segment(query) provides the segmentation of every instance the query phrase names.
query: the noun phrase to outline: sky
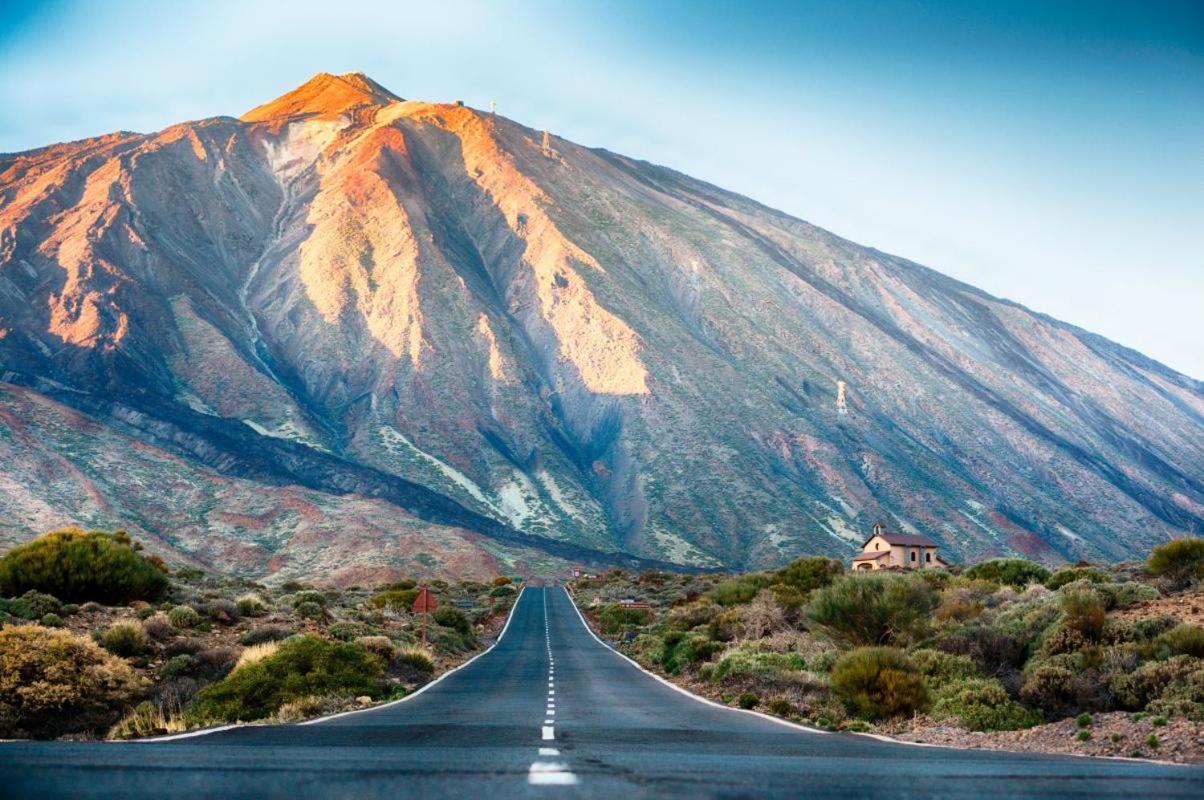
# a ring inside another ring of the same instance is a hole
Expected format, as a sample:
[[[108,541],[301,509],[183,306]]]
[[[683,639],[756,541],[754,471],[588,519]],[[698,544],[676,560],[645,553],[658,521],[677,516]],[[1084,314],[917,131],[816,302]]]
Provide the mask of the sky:
[[[302,83],[315,72],[363,71],[402,97],[488,107],[527,125],[674,168],[754,198],[859,243],[892,252],[1134,348],[1196,378],[1204,378],[1204,2],[1109,2],[926,0],[807,2],[609,0],[605,2],[371,2],[358,0],[271,2],[101,2],[0,0],[0,153],[119,130],[156,131],[178,121],[241,113]]]

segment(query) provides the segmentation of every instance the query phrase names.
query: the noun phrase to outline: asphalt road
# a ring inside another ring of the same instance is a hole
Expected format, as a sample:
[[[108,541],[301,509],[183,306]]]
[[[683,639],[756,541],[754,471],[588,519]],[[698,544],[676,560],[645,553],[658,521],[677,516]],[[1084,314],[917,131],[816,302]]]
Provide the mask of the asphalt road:
[[[172,741],[109,743],[0,743],[0,797],[15,798],[311,798],[453,797],[462,800],[517,796],[668,797],[848,797],[1101,798],[1204,797],[1204,769],[1133,762],[906,746],[849,734],[808,733],[753,715],[702,703],[658,682],[594,639],[561,588],[528,588],[521,596],[504,636],[491,651],[404,702],[304,725],[243,727]]]

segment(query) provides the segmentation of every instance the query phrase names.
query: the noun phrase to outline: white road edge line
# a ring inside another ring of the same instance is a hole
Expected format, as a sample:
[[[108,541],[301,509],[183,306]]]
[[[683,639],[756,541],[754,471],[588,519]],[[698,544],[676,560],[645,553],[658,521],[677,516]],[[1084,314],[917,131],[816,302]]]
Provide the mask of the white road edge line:
[[[338,713],[297,723],[299,725],[311,725],[321,723],[328,720],[350,715],[370,712],[404,703],[423,693],[454,673],[466,667],[492,650],[501,642],[509,627],[522,596],[526,589],[525,584],[514,602],[503,628],[495,642],[479,654],[443,674],[403,698],[367,708]],[[266,727],[263,723],[240,724],[236,723],[215,728],[145,739],[120,740],[116,743],[144,743],[172,741],[207,735],[241,727]]]

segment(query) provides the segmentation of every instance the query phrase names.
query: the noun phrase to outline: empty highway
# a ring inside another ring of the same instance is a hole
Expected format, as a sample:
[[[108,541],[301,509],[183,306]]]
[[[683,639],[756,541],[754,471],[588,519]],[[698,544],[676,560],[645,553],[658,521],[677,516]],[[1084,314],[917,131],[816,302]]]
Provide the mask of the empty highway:
[[[751,714],[705,704],[658,682],[592,638],[563,588],[527,588],[520,597],[504,635],[492,650],[424,690],[399,703],[301,725],[251,726],[161,741],[108,743],[18,742],[0,744],[0,795],[11,798],[335,798],[453,797],[462,800],[496,797],[961,797],[988,798],[1119,797],[1204,797],[1204,769],[1110,760],[908,746],[849,734],[810,733]]]

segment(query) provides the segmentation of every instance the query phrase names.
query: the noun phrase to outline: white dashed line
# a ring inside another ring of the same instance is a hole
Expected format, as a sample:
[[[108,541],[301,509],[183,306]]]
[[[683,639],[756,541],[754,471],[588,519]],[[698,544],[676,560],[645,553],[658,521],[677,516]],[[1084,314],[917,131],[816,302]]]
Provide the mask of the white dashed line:
[[[548,741],[549,740],[554,740],[554,726],[547,725],[542,727],[542,740]]]
[[[545,747],[541,747],[537,750],[540,756],[560,756],[560,751],[555,748]]]
[[[564,764],[556,762],[543,762],[537,761],[530,766],[528,781],[530,785],[576,785],[578,781],[577,777]]]

